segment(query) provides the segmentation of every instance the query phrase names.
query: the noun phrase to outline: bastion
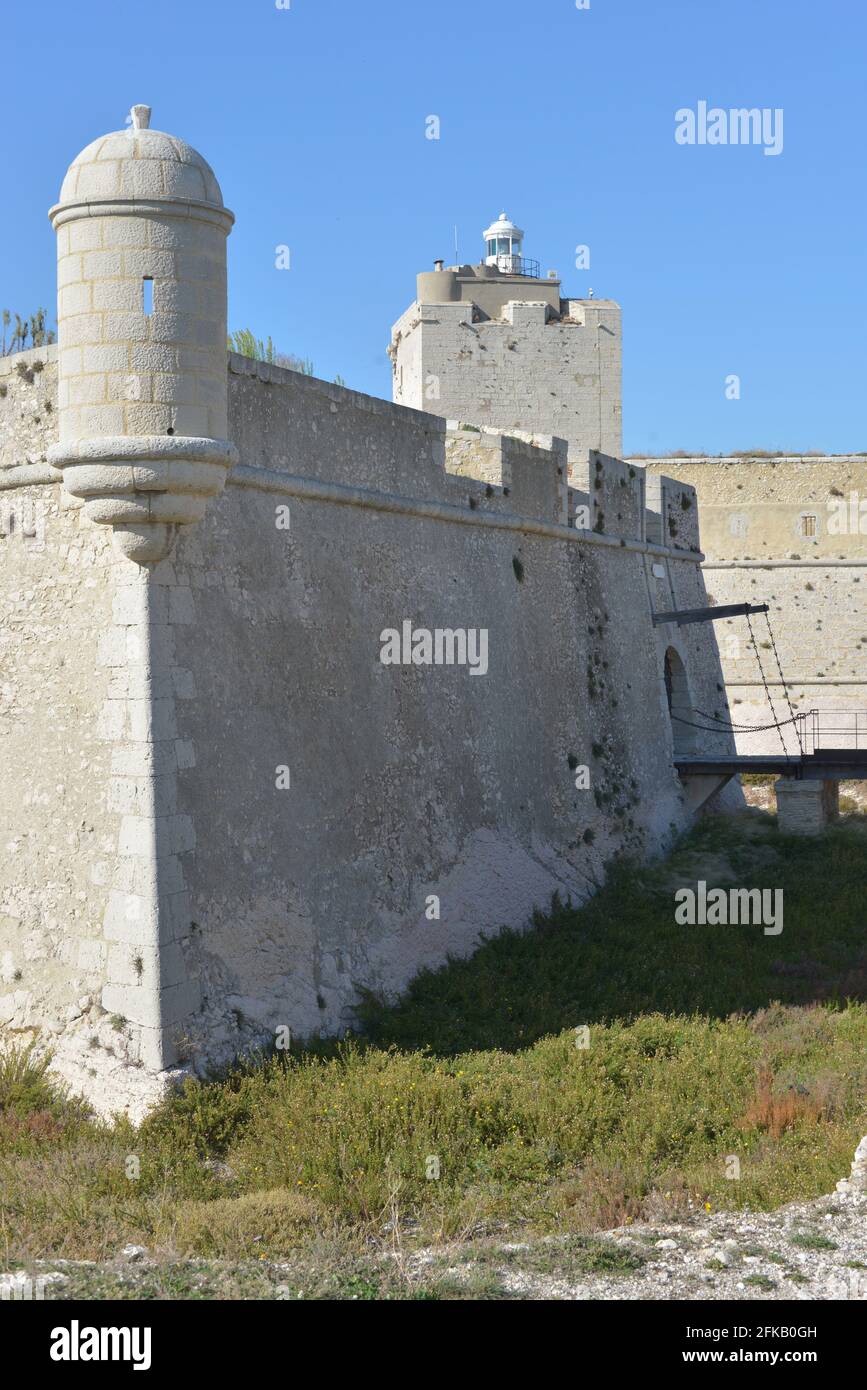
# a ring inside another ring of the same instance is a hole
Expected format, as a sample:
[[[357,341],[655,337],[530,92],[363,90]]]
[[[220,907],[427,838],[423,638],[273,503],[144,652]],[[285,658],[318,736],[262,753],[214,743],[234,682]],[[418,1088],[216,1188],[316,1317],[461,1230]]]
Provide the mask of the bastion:
[[[555,894],[578,903],[601,884],[613,857],[661,854],[719,784],[688,790],[674,769],[676,747],[700,747],[702,735],[678,719],[691,705],[728,714],[712,626],[653,626],[652,613],[706,604],[694,488],[594,449],[570,461],[568,440],[554,433],[452,428],[441,417],[226,352],[225,242],[232,220],[209,165],[183,142],[150,128],[148,108],[138,107],[128,129],[97,140],[73,163],[52,217],[59,239],[58,346],[0,359],[0,976],[2,1037],[52,1050],[54,1068],[101,1110],[143,1115],[177,1076],[223,1062],[286,1031],[301,1038],[353,1029],[363,990],[394,997],[419,970],[471,952],[484,934],[524,926]],[[385,659],[387,632],[408,633],[398,659]],[[485,668],[468,660],[484,636]]]

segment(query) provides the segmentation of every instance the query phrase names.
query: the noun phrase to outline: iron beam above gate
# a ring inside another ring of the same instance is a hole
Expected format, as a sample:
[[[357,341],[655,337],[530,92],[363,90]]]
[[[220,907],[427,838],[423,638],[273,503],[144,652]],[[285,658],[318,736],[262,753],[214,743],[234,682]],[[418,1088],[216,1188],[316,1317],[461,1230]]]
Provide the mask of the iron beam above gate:
[[[716,620],[727,617],[742,616],[755,613],[766,613],[770,610],[768,604],[757,605],[745,604],[727,605],[687,610],[678,610],[653,614],[652,621],[654,626],[675,622],[678,626]]]

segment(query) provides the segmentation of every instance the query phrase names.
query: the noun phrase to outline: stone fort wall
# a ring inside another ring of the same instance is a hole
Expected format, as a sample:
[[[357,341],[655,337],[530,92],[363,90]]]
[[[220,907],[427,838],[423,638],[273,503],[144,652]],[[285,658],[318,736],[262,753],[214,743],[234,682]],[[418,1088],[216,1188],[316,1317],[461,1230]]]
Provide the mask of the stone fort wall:
[[[796,712],[819,710],[823,729],[840,731],[841,745],[851,747],[857,719],[860,747],[867,746],[867,455],[821,456],[635,459],[651,475],[664,472],[694,486],[699,504],[706,587],[713,603],[766,602],[786,686],[782,685],[763,617],[752,619],[778,718],[788,718],[787,693]],[[769,722],[768,703],[745,619],[734,618],[715,623],[728,696],[737,722],[760,725]],[[746,754],[781,750],[780,732],[768,730],[760,734],[738,734],[738,750]],[[797,751],[792,729],[784,733],[787,750]]]
[[[674,741],[664,682],[665,651],[673,650],[698,706],[725,711],[717,652],[709,628],[653,629],[650,611],[704,603],[695,499],[690,485],[658,479],[646,490],[642,469],[594,454],[577,488],[564,476],[565,442],[448,434],[441,419],[242,358],[229,357],[229,432],[240,452],[226,489],[160,564],[141,568],[121,556],[45,462],[56,419],[53,349],[4,362],[0,404],[0,670],[3,858],[0,879],[0,1020],[7,1035],[51,1042],[57,1068],[102,1108],[142,1112],[171,1067],[224,1060],[283,1026],[302,1036],[350,1026],[360,987],[395,993],[421,968],[473,950],[483,932],[521,926],[556,893],[578,901],[596,888],[614,854],[657,855],[689,821],[692,809],[673,767]],[[382,664],[382,633],[411,626],[486,631],[487,667]],[[589,530],[569,524],[584,501],[595,509]]]

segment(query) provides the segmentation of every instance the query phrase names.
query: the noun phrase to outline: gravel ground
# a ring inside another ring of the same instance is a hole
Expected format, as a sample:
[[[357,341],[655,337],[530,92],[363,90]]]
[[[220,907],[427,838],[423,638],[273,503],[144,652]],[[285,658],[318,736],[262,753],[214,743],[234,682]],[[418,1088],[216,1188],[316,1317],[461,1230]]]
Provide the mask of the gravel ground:
[[[703,1212],[674,1224],[635,1224],[589,1235],[570,1235],[521,1240],[485,1239],[423,1249],[408,1249],[393,1230],[378,1241],[371,1239],[363,1253],[323,1241],[283,1261],[231,1262],[180,1259],[127,1245],[113,1262],[38,1261],[23,1269],[0,1274],[0,1299],[256,1300],[461,1299],[548,1301],[552,1300],[867,1301],[867,1135],[856,1149],[850,1177],[838,1183],[836,1193],[808,1202],[792,1203],[771,1213]]]
[[[0,1298],[171,1300],[303,1299],[330,1300],[433,1298],[536,1301],[653,1300],[761,1301],[867,1300],[867,1195],[839,1195],[793,1204],[769,1214],[721,1213],[674,1224],[634,1225],[586,1237],[569,1236],[520,1241],[476,1241],[415,1251],[371,1250],[363,1263],[334,1251],[307,1254],[291,1260],[233,1264],[216,1261],[157,1259],[138,1249],[106,1264],[64,1261],[40,1262],[23,1271],[0,1275]]]
[[[677,1224],[633,1225],[595,1236],[590,1246],[569,1238],[488,1247],[483,1254],[467,1247],[448,1263],[451,1277],[468,1278],[485,1267],[511,1296],[535,1300],[830,1300],[867,1299],[867,1196],[837,1196],[787,1206],[771,1214],[723,1213]],[[604,1248],[610,1249],[612,1266],[622,1257],[621,1267],[611,1272],[589,1272],[581,1266],[604,1263]],[[420,1257],[436,1265],[443,1257],[430,1250]]]

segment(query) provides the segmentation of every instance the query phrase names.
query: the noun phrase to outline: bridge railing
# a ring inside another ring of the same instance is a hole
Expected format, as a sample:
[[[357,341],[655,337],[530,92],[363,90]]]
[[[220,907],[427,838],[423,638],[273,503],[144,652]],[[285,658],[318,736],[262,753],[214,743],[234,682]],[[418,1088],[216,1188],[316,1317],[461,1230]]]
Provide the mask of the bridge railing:
[[[811,754],[823,749],[848,750],[867,750],[867,710],[817,710],[813,709],[799,714],[796,718],[800,742],[805,753]]]

